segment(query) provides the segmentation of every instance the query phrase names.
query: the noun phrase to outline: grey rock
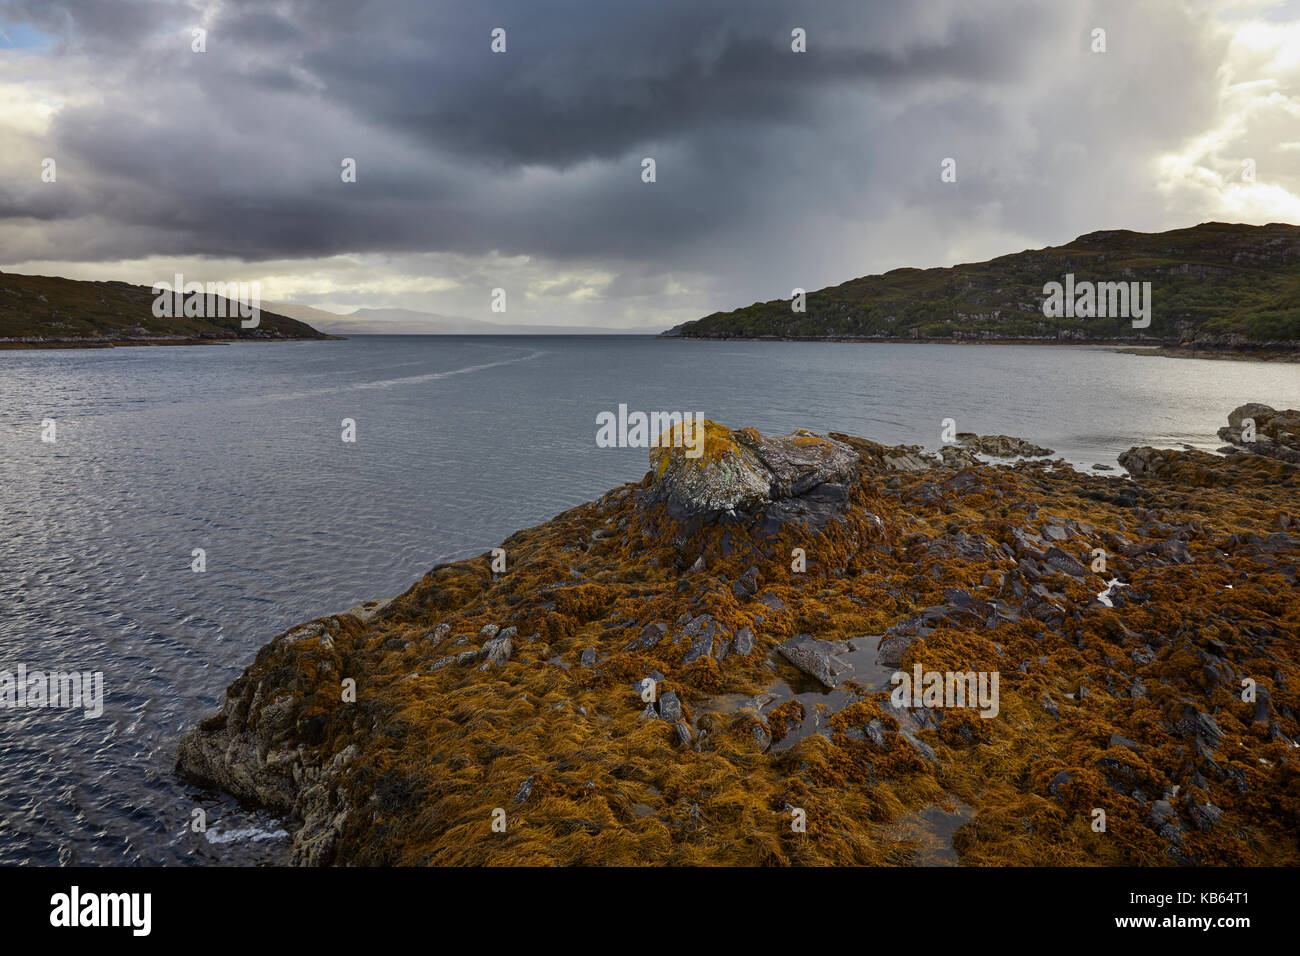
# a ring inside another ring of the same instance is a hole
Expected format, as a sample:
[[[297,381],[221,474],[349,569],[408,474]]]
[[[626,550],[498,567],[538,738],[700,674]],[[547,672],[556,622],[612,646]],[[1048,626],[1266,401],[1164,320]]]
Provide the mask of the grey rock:
[[[1067,771],[1063,770],[1054,775],[1050,782],[1048,788],[1050,795],[1054,797],[1058,796],[1060,788],[1073,781],[1073,775]]]
[[[872,719],[865,727],[865,733],[867,738],[877,747],[883,749],[885,745],[884,738],[884,727],[880,720],[876,719]]]
[[[531,794],[535,778],[531,776],[522,782],[514,798],[514,803],[518,804],[526,801]]]
[[[1211,803],[1200,805],[1193,805],[1190,810],[1190,815],[1194,824],[1201,830],[1206,831],[1211,830],[1218,823],[1222,813],[1222,809]]]
[[[623,647],[627,651],[640,650],[648,650],[658,645],[666,634],[668,629],[667,624],[660,622],[653,622],[642,628],[639,636]]]
[[[486,670],[490,668],[504,664],[511,656],[513,652],[513,646],[511,638],[499,635],[485,642],[482,651],[485,661],[481,669]]]
[[[713,632],[711,628],[707,633],[701,635],[695,639],[683,658],[682,665],[688,665],[703,657],[711,655],[713,647]]]
[[[877,652],[877,661],[886,666],[898,667],[902,665],[905,654],[913,638],[905,635],[895,635],[882,641]]]
[[[758,571],[756,567],[750,567],[733,585],[732,590],[737,599],[744,600],[755,595],[758,589]]]
[[[751,628],[746,625],[737,632],[735,640],[735,653],[742,656],[748,655],[754,649],[754,636]]]
[[[840,643],[820,641],[807,634],[800,634],[778,646],[777,651],[799,670],[816,679],[829,689],[833,689],[843,680],[853,673],[852,665],[837,656],[848,649]]]
[[[680,700],[675,692],[669,690],[659,698],[659,717],[666,721],[674,723],[682,719],[682,709]]]
[[[594,668],[596,661],[596,649],[588,647],[580,654],[580,666],[587,668]]]

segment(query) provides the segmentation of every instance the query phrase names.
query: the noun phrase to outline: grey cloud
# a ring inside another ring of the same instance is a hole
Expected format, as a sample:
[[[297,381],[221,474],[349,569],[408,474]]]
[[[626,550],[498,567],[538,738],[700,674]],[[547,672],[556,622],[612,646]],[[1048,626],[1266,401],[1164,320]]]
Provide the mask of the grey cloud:
[[[701,313],[875,271],[867,252],[935,261],[935,235],[963,235],[967,246],[1019,234],[1057,242],[1100,227],[1164,225],[1143,164],[1201,129],[1214,98],[1220,44],[1206,20],[1173,0],[1058,5],[1024,0],[863,3],[859,0],[793,5],[786,0],[664,0],[624,3],[518,0],[494,3],[223,0],[202,56],[189,54],[185,28],[200,15],[182,4],[110,1],[0,3],[4,22],[26,21],[59,40],[47,56],[75,85],[111,75],[97,100],[59,112],[47,147],[67,172],[56,191],[14,186],[0,189],[0,258],[29,259],[12,224],[40,219],[42,241],[65,243],[63,259],[209,255],[247,259],[310,258],[340,253],[530,255],[615,272],[607,295],[660,288],[673,270],[711,274],[716,301],[700,302]],[[1111,51],[1099,58],[1086,53],[1088,31],[1099,22],[1109,30]],[[959,184],[941,189],[937,164],[946,155],[959,159]],[[640,159],[649,154],[658,162],[658,183],[640,182]],[[488,32],[507,28],[509,52],[491,55]],[[357,158],[358,183],[340,183],[339,160]],[[790,29],[807,29],[809,53],[790,53]]]

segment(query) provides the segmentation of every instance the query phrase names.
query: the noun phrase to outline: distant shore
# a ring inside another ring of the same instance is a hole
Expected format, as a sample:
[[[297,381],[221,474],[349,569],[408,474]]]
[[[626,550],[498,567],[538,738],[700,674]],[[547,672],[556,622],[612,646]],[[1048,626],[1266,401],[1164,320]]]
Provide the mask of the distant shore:
[[[346,336],[323,335],[318,337],[288,338],[173,339],[70,340],[40,341],[0,341],[0,350],[94,349],[147,346],[180,346],[223,345],[245,343],[336,341],[346,341]]]
[[[1109,350],[1127,354],[1181,358],[1300,363],[1300,348],[1270,347],[1216,348],[1180,346],[1157,342],[1141,343],[1129,340],[1064,341],[1060,340],[1003,338],[995,339],[921,339],[894,337],[807,337],[785,336],[733,336],[729,337],[691,336],[660,334],[658,338],[698,342],[820,342],[831,343],[978,346],[987,345],[1060,347]]]

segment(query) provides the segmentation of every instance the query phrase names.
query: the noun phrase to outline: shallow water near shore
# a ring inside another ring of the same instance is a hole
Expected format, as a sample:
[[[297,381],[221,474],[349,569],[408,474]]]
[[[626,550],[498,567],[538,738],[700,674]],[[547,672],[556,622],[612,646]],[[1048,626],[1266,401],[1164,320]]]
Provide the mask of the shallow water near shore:
[[[437,562],[482,553],[515,532],[645,474],[646,450],[597,448],[595,415],[618,410],[701,412],[710,419],[775,435],[801,427],[937,448],[945,417],[963,431],[1025,437],[1083,468],[1109,463],[1132,445],[1220,447],[1215,431],[1233,408],[1248,401],[1300,408],[1300,373],[1293,365],[1167,359],[1080,348],[674,341],[637,337],[357,337],[341,342],[0,353],[0,669],[103,671],[106,698],[101,718],[51,709],[0,710],[0,863],[132,864],[280,862],[287,843],[277,820],[176,780],[171,771],[180,734],[213,711],[260,646],[292,624],[403,590]],[[190,833],[193,810],[207,812],[209,834]],[[57,421],[57,443],[39,441],[45,418]],[[190,571],[194,548],[206,550],[206,573]],[[339,440],[345,418],[356,420],[356,443]]]

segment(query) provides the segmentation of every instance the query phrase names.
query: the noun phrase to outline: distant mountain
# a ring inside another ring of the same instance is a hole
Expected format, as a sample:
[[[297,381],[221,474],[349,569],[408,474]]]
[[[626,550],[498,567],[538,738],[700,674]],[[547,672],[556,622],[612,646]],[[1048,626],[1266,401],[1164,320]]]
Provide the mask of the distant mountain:
[[[156,296],[151,288],[113,281],[98,282],[0,272],[0,347],[56,347],[62,345],[91,345],[229,341],[263,341],[331,338],[308,324],[261,308],[256,328],[244,329],[234,302],[219,296],[208,296],[205,314],[215,316],[219,298],[226,317],[203,318],[191,316],[156,317],[153,312]]]
[[[1300,227],[1286,224],[1254,225],[1211,223],[1155,234],[1119,230],[1090,233],[1063,246],[1020,252],[979,263],[929,269],[901,268],[806,294],[806,312],[793,312],[791,298],[765,302],[687,322],[663,334],[692,338],[746,338],[1007,339],[1089,341],[1143,340],[1213,347],[1274,346],[1300,349]],[[1150,327],[1135,328],[1130,317],[1045,316],[1046,283],[1067,284],[1068,273],[1076,284],[1151,283]]]
[[[526,335],[629,334],[655,334],[656,328],[621,330],[582,326],[535,325],[498,323],[396,308],[366,309],[362,308],[344,315],[334,316],[334,320],[317,326],[333,333],[421,334]]]

